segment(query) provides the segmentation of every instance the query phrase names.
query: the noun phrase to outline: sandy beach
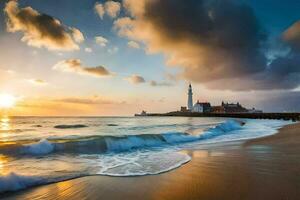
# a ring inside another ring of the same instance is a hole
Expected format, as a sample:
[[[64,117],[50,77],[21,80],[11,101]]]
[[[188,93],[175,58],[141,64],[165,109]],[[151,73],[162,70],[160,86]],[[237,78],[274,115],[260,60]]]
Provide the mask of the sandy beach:
[[[181,167],[166,173],[151,176],[133,177],[129,177],[89,176],[53,184],[36,187],[15,193],[6,194],[2,199],[168,199],[172,200],[183,199],[187,200],[192,199],[271,199],[300,199],[300,122],[281,128],[278,134],[267,137],[248,141],[244,143],[233,143],[222,145],[217,145],[205,146],[200,149],[184,152],[190,154],[193,160]]]

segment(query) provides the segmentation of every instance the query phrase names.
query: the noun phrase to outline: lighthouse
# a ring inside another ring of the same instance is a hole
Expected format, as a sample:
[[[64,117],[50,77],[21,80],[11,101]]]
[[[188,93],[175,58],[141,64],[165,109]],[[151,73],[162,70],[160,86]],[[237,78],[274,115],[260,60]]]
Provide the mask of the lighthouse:
[[[192,88],[191,84],[189,84],[188,93],[188,98],[187,107],[189,111],[192,111],[193,109],[193,99],[192,95],[193,97]]]

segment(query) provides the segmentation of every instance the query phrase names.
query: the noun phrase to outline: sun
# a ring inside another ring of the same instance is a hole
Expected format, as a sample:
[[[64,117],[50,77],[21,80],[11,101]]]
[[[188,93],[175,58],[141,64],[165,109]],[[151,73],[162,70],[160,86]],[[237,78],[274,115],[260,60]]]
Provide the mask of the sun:
[[[0,108],[10,108],[14,106],[16,102],[16,98],[12,95],[8,94],[0,94]]]

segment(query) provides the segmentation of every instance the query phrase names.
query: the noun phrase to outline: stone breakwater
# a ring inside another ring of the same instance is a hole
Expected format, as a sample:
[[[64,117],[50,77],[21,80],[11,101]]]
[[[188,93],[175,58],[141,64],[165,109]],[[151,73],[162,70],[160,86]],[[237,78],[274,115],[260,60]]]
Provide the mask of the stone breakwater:
[[[191,117],[219,117],[236,118],[240,118],[259,119],[270,119],[283,120],[287,120],[300,121],[300,113],[204,113],[188,112],[184,112],[174,111],[176,112],[162,113],[150,113],[146,115],[149,116],[172,116]]]

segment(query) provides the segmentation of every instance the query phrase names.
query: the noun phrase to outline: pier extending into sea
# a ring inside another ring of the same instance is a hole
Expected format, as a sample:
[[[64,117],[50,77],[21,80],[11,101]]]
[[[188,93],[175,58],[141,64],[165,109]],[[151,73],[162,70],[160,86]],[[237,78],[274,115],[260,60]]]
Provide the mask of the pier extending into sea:
[[[175,112],[161,113],[150,113],[145,116],[172,116],[191,117],[220,117],[237,118],[241,118],[260,119],[278,119],[287,120],[300,121],[300,113],[203,113],[191,112],[187,112],[173,111]]]

